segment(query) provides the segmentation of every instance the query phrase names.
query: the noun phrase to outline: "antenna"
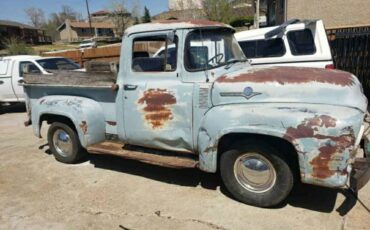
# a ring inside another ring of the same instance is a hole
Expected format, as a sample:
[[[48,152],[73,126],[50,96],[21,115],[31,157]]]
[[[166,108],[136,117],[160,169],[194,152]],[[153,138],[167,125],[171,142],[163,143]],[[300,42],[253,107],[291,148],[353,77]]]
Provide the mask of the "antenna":
[[[90,33],[92,36],[92,25],[90,13],[89,9],[88,0],[85,0],[87,9],[88,17],[89,21]]]

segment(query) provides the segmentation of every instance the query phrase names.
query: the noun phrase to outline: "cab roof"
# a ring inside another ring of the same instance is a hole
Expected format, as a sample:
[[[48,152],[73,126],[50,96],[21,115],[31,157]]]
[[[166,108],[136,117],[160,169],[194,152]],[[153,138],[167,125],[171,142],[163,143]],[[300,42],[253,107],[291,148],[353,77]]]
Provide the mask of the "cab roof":
[[[228,28],[232,30],[234,30],[234,28],[229,25],[223,23],[206,20],[158,20],[150,23],[146,23],[132,26],[127,29],[125,33],[127,35],[138,33],[158,31],[171,30],[181,29],[198,28]]]

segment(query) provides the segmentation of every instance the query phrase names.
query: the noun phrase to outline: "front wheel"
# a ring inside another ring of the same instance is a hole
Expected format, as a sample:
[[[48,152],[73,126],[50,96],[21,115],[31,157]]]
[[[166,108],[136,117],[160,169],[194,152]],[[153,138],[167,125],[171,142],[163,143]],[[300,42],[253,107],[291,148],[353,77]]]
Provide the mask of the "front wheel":
[[[69,126],[63,123],[57,122],[53,122],[49,128],[48,133],[48,141],[50,149],[56,159],[57,160],[63,163],[71,164],[76,163],[83,157],[85,156],[85,152],[81,145],[76,131]]]
[[[233,148],[223,153],[220,159],[220,169],[222,179],[226,187],[236,199],[244,203],[260,207],[269,207],[274,206],[282,202],[289,195],[294,183],[293,173],[291,168],[281,153],[270,147],[264,143],[259,143],[254,141],[243,146]]]

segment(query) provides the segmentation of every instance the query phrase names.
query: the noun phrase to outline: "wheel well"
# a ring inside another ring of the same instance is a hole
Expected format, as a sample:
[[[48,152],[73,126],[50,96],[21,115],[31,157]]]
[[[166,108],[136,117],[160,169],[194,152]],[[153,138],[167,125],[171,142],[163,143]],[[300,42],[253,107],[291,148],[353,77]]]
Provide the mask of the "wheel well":
[[[40,118],[40,129],[41,127],[43,122],[45,121],[48,123],[46,124],[51,124],[55,122],[58,122],[63,123],[67,125],[76,131],[76,128],[74,124],[71,119],[65,116],[52,114],[43,114]]]
[[[257,140],[260,142],[269,143],[281,153],[282,153],[284,157],[292,168],[293,171],[298,174],[295,176],[299,176],[299,164],[298,155],[296,150],[292,143],[284,139],[277,137],[259,134],[237,133],[230,133],[232,134],[227,134],[222,137],[219,141],[218,146],[218,167],[220,160],[220,156],[231,147],[241,142]]]

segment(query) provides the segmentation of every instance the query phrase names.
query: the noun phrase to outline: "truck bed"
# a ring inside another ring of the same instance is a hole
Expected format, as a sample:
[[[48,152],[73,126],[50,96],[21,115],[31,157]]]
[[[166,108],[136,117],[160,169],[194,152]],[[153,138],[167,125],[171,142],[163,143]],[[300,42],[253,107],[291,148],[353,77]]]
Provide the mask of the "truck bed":
[[[106,88],[104,87],[110,88],[115,82],[116,84],[117,74],[112,72],[89,72],[67,71],[53,71],[50,75],[42,74],[26,74],[24,78],[24,82],[25,86],[40,85],[70,87],[93,87]]]

